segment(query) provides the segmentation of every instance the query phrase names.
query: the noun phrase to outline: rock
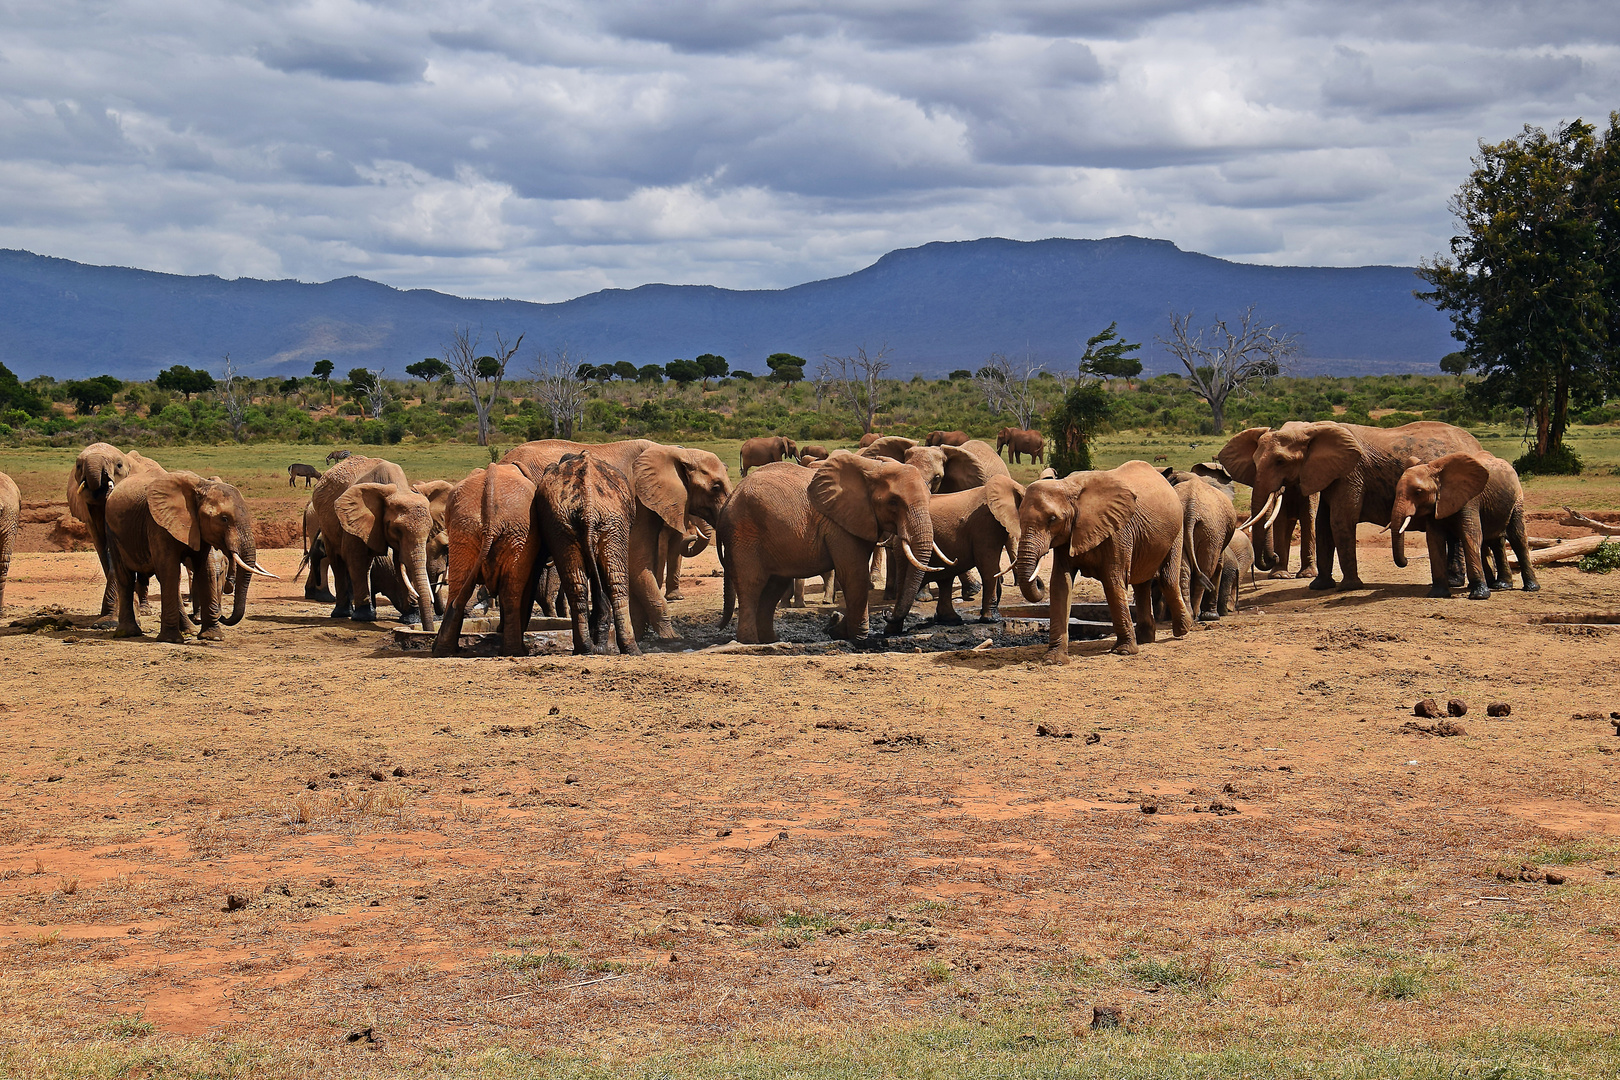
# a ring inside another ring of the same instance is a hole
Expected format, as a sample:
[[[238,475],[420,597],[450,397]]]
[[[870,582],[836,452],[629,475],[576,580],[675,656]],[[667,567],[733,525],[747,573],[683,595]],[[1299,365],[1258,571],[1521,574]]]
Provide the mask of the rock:
[[[372,770],[369,774],[370,779],[374,781],[382,781],[386,779],[386,774],[380,770]]]
[[[1073,732],[1060,731],[1056,728],[1043,724],[1038,724],[1036,728],[1036,737],[1064,738],[1063,739],[1073,738]]]
[[[1120,1029],[1122,1021],[1121,1010],[1115,1006],[1095,1005],[1091,1026],[1091,1030]]]
[[[1413,709],[1413,715],[1420,717],[1432,719],[1438,718],[1443,715],[1439,705],[1434,698],[1427,698],[1418,702]]]
[[[1146,814],[1156,814],[1160,810],[1156,803],[1148,803],[1146,802],[1141,804],[1140,809],[1141,813]]]
[[[1101,742],[1101,735],[1095,731],[1086,735],[1085,740],[1085,745],[1095,745]]]
[[[1233,805],[1216,800],[1209,804],[1209,812],[1220,816],[1224,816],[1237,813],[1240,811]]]
[[[1461,699],[1454,698],[1447,701],[1447,711],[1450,716],[1455,717],[1461,717],[1466,715],[1468,711],[1468,706],[1466,702]]]
[[[565,778],[564,783],[570,785],[579,783],[578,775],[570,773]]]
[[[732,835],[733,830],[730,828],[724,828],[717,831],[716,836],[718,838],[724,838]]]
[[[1488,704],[1486,712],[1488,717],[1506,717],[1511,715],[1512,709],[1511,704],[1504,702]]]

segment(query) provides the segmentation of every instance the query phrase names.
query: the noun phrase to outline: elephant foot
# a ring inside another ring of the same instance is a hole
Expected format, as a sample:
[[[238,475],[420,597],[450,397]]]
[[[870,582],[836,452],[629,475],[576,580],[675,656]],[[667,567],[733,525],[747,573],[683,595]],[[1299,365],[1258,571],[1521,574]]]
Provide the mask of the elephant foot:
[[[1197,616],[1197,621],[1202,622],[1219,622],[1222,616],[1217,612],[1202,612]]]
[[[1292,576],[1299,578],[1313,577],[1317,576],[1317,568],[1314,565],[1303,567]]]
[[[1529,592],[1540,592],[1540,586],[1538,582],[1532,581],[1526,581],[1522,587],[1522,591]]]
[[[1336,588],[1340,591],[1346,591],[1359,590],[1366,587],[1359,577],[1351,578],[1347,577],[1340,582]]]
[[[806,605],[805,601],[794,598],[789,599],[786,606],[790,608],[804,608]]]
[[[348,603],[341,603],[334,606],[330,614],[330,618],[341,619],[349,619],[352,609]]]
[[[144,632],[137,626],[118,626],[113,630],[112,637],[116,639],[123,638],[140,638],[145,636]]]
[[[970,584],[965,581],[962,588],[962,599],[967,600],[977,597],[981,593],[981,588]]]
[[[1113,655],[1138,655],[1140,651],[1139,646],[1133,642],[1121,641],[1110,650]]]
[[[1440,598],[1449,599],[1451,596],[1451,590],[1448,584],[1440,583],[1435,583],[1428,591],[1426,595],[1429,598]]]
[[[666,601],[673,601],[684,600],[684,594],[678,589],[670,592],[666,592],[665,597]]]
[[[211,626],[201,630],[198,635],[199,640],[214,642],[220,642],[225,640],[225,636],[220,628],[216,626]]]
[[[331,603],[336,603],[337,597],[329,590],[323,589],[313,593],[306,593],[305,599],[312,602]]]
[[[421,625],[421,618],[419,613],[415,611],[410,611],[402,615],[399,621],[402,625],[409,626],[417,626]]]
[[[981,616],[976,620],[980,624],[994,624],[1000,621],[999,610],[993,610],[990,614]]]
[[[352,621],[363,622],[375,622],[377,618],[376,610],[374,606],[368,604],[354,609],[349,617]]]
[[[959,626],[964,624],[963,618],[958,614],[953,612],[945,614],[937,614],[932,621],[937,625]]]
[[[1483,583],[1471,587],[1466,597],[1471,600],[1488,600],[1491,596],[1491,589]]]
[[[184,643],[184,635],[178,627],[166,627],[161,630],[156,639],[159,643],[165,643],[180,644]]]
[[[1487,582],[1488,586],[1494,591],[1512,590],[1513,586],[1511,579],[1504,578],[1493,581]]]
[[[1311,581],[1308,587],[1311,591],[1329,591],[1336,588],[1336,582],[1330,577],[1317,576]]]
[[[1049,647],[1042,659],[1043,664],[1054,666],[1067,666],[1069,659],[1067,643]]]
[[[153,613],[152,606],[149,601],[143,601],[139,604],[139,614],[145,616],[151,616]]]

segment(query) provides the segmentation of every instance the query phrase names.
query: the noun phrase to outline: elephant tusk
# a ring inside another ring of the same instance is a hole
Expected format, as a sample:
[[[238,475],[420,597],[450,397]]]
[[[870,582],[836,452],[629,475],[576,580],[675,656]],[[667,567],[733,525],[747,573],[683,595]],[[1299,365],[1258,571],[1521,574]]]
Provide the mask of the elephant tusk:
[[[1279,493],[1274,491],[1258,511],[1247,521],[1240,526],[1239,529],[1246,529],[1253,525],[1272,508],[1273,502],[1279,499]]]
[[[413,604],[419,602],[419,595],[412,583],[408,574],[401,574],[401,579],[405,586],[409,599]]]
[[[1400,527],[1396,530],[1397,534],[1401,534],[1405,532],[1409,524],[1412,519],[1410,515],[1407,515],[1403,521]]]
[[[932,572],[940,568],[931,567],[923,563],[917,558],[908,542],[902,538],[900,544],[904,555],[908,561],[917,568],[926,572]]]
[[[256,563],[250,567],[237,553],[232,552],[233,563],[242,570],[250,574],[255,574],[276,580],[280,580],[278,576],[264,569]]]
[[[1282,502],[1280,492],[1276,493],[1275,504],[1263,523],[1263,527],[1270,528],[1282,509]]]

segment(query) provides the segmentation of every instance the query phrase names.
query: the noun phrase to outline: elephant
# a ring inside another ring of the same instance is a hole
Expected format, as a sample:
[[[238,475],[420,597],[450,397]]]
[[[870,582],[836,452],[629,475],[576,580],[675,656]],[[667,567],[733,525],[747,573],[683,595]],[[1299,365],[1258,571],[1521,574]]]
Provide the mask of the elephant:
[[[1238,610],[1238,597],[1244,573],[1248,574],[1252,587],[1255,565],[1255,553],[1249,535],[1242,531],[1236,531],[1222,556],[1215,609],[1217,615],[1224,617]],[[1209,602],[1206,595],[1205,604]]]
[[[4,614],[4,595],[20,519],[21,502],[19,489],[10,476],[0,472],[0,614]]]
[[[929,571],[933,542],[928,489],[921,475],[910,466],[839,450],[810,470],[787,462],[764,466],[739,484],[720,516],[716,535],[727,585],[720,626],[727,626],[736,608],[739,643],[775,642],[774,617],[776,607],[796,579],[836,572],[845,595],[845,610],[834,617],[827,630],[833,637],[862,642],[868,635],[869,564],[875,549],[893,538],[912,565],[898,589],[885,633],[900,632],[925,572]]]
[[[747,439],[741,445],[739,452],[742,476],[746,477],[751,468],[796,457],[798,453],[796,441],[784,436],[768,436]]]
[[[1165,597],[1177,639],[1192,631],[1193,622],[1180,587],[1185,529],[1184,506],[1169,482],[1147,462],[1129,461],[1113,470],[1072,473],[1063,479],[1037,480],[1028,487],[1014,509],[1004,506],[996,510],[998,518],[1015,512],[1020,526],[1017,569],[1023,579],[1033,579],[1036,565],[1049,549],[1053,554],[1047,662],[1066,663],[1072,579],[1076,571],[1101,581],[1117,636],[1113,653],[1126,655],[1139,653],[1138,640],[1151,644],[1156,638],[1150,587],[1156,582]],[[1131,623],[1126,587],[1134,587],[1140,630]],[[993,504],[1011,493],[997,485],[986,490]]]
[[[885,437],[881,433],[873,432],[868,432],[861,437],[858,444],[860,449],[864,449],[879,439]]]
[[[1272,577],[1314,578],[1316,574],[1316,534],[1314,523],[1321,498],[1320,494],[1302,495],[1296,485],[1286,485],[1271,511],[1269,528],[1257,520],[1253,525],[1252,542],[1256,568],[1269,572]],[[1296,525],[1300,539],[1300,565],[1298,570],[1289,575],[1288,568]],[[1251,497],[1250,513],[1252,518],[1261,507],[1258,500]]]
[[[945,445],[954,446],[960,446],[966,443],[971,437],[964,432],[959,430],[950,431],[936,430],[929,433],[925,440],[925,445],[932,447]]]
[[[650,440],[631,440],[595,445],[556,440],[542,440],[516,446],[502,458],[502,463],[521,464],[532,479],[539,476],[546,466],[570,453],[589,452],[593,458],[620,469],[628,477],[637,498],[637,513],[630,540],[630,608],[632,624],[639,641],[650,631],[663,640],[676,640],[659,581],[659,550],[665,528],[682,544],[695,518],[712,527],[731,490],[728,470],[717,456],[707,451],[659,444]]]
[[[1398,481],[1391,515],[1392,553],[1397,566],[1405,566],[1404,534],[1414,521],[1426,529],[1431,561],[1431,598],[1450,597],[1451,586],[1442,568],[1448,539],[1462,547],[1470,590],[1469,599],[1488,599],[1492,589],[1510,589],[1512,584],[1503,543],[1511,544],[1519,562],[1525,592],[1539,591],[1539,583],[1530,559],[1524,519],[1522,486],[1512,464],[1487,453],[1458,452],[1407,468]],[[1495,556],[1496,574],[1488,574],[1483,555],[1488,552]]]
[[[499,600],[501,613],[500,633],[503,655],[527,655],[524,635],[529,621],[521,603],[526,589],[535,588],[533,581],[544,558],[537,557],[537,539],[532,532],[531,517],[536,485],[522,466],[496,463],[475,471],[452,488],[447,504],[446,525],[449,538],[448,592],[444,616],[433,645],[433,656],[454,655],[473,590],[481,585]]]
[[[531,533],[543,543],[554,561],[572,613],[574,652],[585,656],[605,646],[604,614],[611,611],[616,642],[621,655],[639,655],[630,615],[630,539],[637,510],[637,498],[629,479],[619,470],[584,453],[566,456],[547,467],[536,481]],[[532,601],[532,585],[521,609],[527,612]]]
[[[1262,514],[1272,514],[1286,487],[1295,486],[1302,498],[1322,493],[1315,519],[1318,572],[1309,587],[1315,590],[1365,588],[1359,574],[1356,547],[1356,526],[1360,521],[1383,525],[1390,521],[1396,485],[1409,464],[1427,462],[1457,451],[1480,451],[1478,441],[1466,431],[1444,423],[1423,420],[1389,429],[1327,421],[1309,422],[1291,421],[1276,429],[1250,428],[1232,437],[1218,454],[1219,461],[1235,479],[1252,487],[1261,507],[1245,525],[1252,524]],[[1343,571],[1343,580],[1335,584],[1332,574],[1335,552]],[[1461,550],[1454,555],[1456,576],[1460,578]]]
[[[1210,575],[1216,575],[1224,553],[1237,529],[1238,519],[1232,499],[1217,481],[1190,472],[1166,469],[1162,473],[1175,490],[1184,508],[1184,534],[1181,586],[1185,600],[1197,619],[1219,618],[1216,596],[1217,585]]]
[[[1023,429],[1009,426],[1002,429],[998,433],[996,448],[998,458],[1004,446],[1008,449],[1009,460],[1015,463],[1020,462],[1022,453],[1030,455],[1032,462],[1044,463],[1044,439],[1040,432],[1032,429]]]
[[[991,476],[1010,476],[1006,465],[988,444],[977,440],[969,440],[961,445],[921,446],[913,440],[897,436],[887,436],[872,443],[860,451],[862,457],[885,457],[911,465],[921,473],[932,492],[941,494],[981,487]]]
[[[945,570],[925,577],[939,588],[935,624],[957,625],[964,621],[954,612],[953,595],[954,580],[970,568],[978,569],[982,583],[979,623],[996,622],[1003,551],[1016,563],[1018,524],[1016,514],[1006,513],[1008,507],[1015,508],[1025,489],[1007,476],[997,476],[979,488],[933,496],[928,500],[936,560],[947,565]],[[1046,599],[1045,590],[1021,578],[1017,578],[1021,592],[1030,603],[1039,603]],[[1007,516],[998,518],[986,493],[997,484],[1012,489],[995,502]]]
[[[702,553],[713,541],[713,529],[700,519],[693,519],[684,537],[677,537],[672,530],[667,529],[660,535],[659,561],[654,577],[663,582],[665,601],[673,601],[685,599],[680,590],[680,573],[683,559],[693,558]]]
[[[318,602],[335,603],[337,599],[327,586],[327,577],[330,561],[325,539],[321,534],[313,499],[305,507],[302,517],[302,527],[303,557],[294,578],[307,567],[309,572],[305,582],[304,599]]]
[[[402,620],[431,632],[435,626],[433,595],[429,580],[428,541],[437,530],[430,499],[412,488],[401,467],[385,459],[350,456],[328,471],[314,489],[312,499],[320,532],[327,542],[337,599],[331,617],[367,622],[377,619],[371,591],[371,561],[375,555],[391,553],[393,565],[416,612]]]
[[[87,525],[106,581],[100,615],[113,614],[115,605],[115,590],[106,543],[105,504],[116,485],[133,476],[145,473],[160,474],[164,471],[156,462],[133,451],[126,453],[107,443],[94,443],[80,452],[70,473],[67,489],[67,502],[71,515]],[[143,583],[140,592],[143,607],[145,599]]]
[[[135,578],[140,572],[156,576],[161,587],[160,642],[181,643],[187,618],[181,601],[180,574],[183,564],[191,571],[193,592],[201,618],[201,640],[222,640],[220,625],[236,625],[245,614],[249,575],[276,577],[258,564],[252,518],[238,489],[216,478],[205,478],[187,471],[164,472],[147,469],[135,473],[114,488],[105,503],[105,522],[111,566],[116,587],[117,637],[142,636],[135,608]],[[237,573],[231,616],[219,620],[220,605],[208,564],[211,551],[227,554]]]
[[[824,446],[817,444],[801,447],[797,459],[800,464],[807,467],[813,466],[818,461],[825,460],[830,454]]]

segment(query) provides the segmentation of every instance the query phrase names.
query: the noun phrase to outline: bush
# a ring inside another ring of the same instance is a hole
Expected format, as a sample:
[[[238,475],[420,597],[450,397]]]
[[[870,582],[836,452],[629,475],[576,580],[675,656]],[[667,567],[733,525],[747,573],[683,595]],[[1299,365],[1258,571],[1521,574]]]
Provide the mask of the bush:
[[[1605,574],[1620,567],[1620,543],[1605,541],[1594,551],[1577,562],[1577,569],[1588,573]]]
[[[1377,425],[1386,428],[1392,428],[1423,420],[1424,416],[1409,412],[1399,411],[1385,415],[1377,420]]]
[[[1582,458],[1565,445],[1544,456],[1537,456],[1534,450],[1529,451],[1514,462],[1514,467],[1520,476],[1541,475],[1579,475],[1583,466]]]

